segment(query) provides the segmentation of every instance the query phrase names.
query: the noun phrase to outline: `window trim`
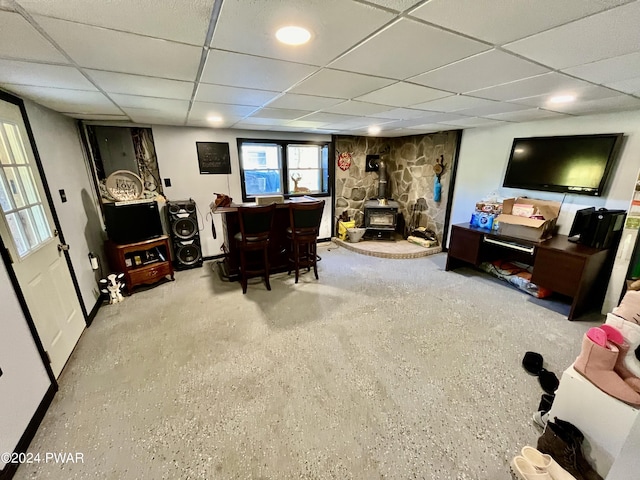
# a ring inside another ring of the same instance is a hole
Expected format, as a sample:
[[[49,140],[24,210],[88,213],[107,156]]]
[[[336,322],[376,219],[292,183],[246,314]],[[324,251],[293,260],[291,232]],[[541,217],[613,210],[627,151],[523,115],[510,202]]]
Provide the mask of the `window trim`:
[[[332,142],[330,140],[324,141],[302,140],[280,140],[265,138],[237,138],[237,147],[239,164],[240,180],[243,202],[255,202],[255,196],[247,196],[246,189],[242,153],[242,146],[245,144],[269,144],[278,145],[282,153],[281,182],[283,194],[281,194],[286,199],[309,195],[315,197],[331,197],[333,188],[333,172],[331,168],[332,163],[331,160]],[[310,193],[305,192],[301,193],[288,193],[290,184],[288,174],[289,168],[287,154],[287,147],[291,145],[314,145],[327,148],[328,161],[327,170],[328,179],[326,192]]]

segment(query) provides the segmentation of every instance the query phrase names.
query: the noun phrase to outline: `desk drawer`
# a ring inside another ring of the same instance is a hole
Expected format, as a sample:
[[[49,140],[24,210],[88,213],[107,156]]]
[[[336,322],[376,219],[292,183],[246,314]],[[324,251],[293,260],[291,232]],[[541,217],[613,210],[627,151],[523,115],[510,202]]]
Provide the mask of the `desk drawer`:
[[[448,255],[455,258],[475,265],[479,265],[480,247],[482,243],[483,234],[484,233],[465,229],[454,226],[451,232],[451,239],[449,245]]]
[[[140,284],[153,283],[160,280],[165,276],[171,274],[171,265],[167,262],[162,262],[128,272],[131,280],[131,287]]]
[[[531,281],[537,285],[544,287],[558,293],[573,297],[576,293],[580,284],[584,267],[584,257],[571,255],[564,251],[542,248],[538,248],[536,254]]]

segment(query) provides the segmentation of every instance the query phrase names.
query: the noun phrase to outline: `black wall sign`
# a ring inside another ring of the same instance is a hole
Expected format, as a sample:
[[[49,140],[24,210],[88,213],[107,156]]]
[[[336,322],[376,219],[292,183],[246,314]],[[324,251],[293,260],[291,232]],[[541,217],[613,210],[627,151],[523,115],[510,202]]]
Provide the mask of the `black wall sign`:
[[[216,142],[196,142],[199,166],[201,174],[231,174],[231,167],[229,145],[228,143]]]

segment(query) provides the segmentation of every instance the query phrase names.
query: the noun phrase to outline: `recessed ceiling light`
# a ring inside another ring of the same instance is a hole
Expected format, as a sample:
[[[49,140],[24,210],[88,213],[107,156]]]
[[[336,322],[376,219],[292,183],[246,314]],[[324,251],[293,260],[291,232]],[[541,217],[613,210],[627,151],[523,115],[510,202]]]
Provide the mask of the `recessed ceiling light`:
[[[551,103],[566,103],[574,101],[576,97],[573,95],[560,95],[552,97],[551,97],[549,101]]]
[[[381,129],[379,126],[370,126],[368,129],[368,133],[371,135],[376,135],[380,133]]]
[[[309,41],[311,37],[311,33],[307,30],[301,27],[295,26],[287,26],[279,29],[276,33],[276,38],[281,42],[290,45],[300,45],[305,43]]]
[[[214,123],[218,123],[223,121],[223,118],[220,116],[213,115],[207,117],[207,121]]]

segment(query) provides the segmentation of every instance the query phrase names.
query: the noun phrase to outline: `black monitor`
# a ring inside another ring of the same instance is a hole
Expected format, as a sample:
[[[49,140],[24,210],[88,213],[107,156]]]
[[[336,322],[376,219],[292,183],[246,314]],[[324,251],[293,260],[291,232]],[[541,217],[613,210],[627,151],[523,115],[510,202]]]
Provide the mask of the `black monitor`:
[[[573,223],[571,229],[569,233],[569,237],[576,237],[582,234],[588,229],[589,223],[591,219],[591,215],[595,212],[595,207],[588,207],[590,208],[581,209],[576,212]]]

